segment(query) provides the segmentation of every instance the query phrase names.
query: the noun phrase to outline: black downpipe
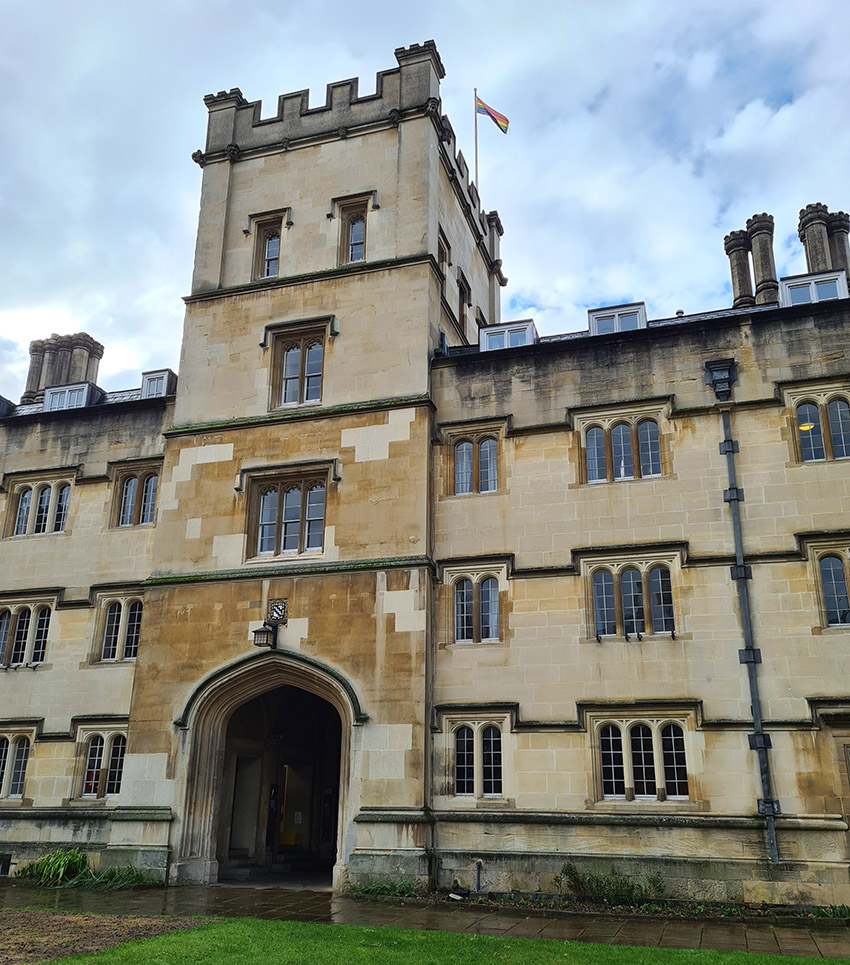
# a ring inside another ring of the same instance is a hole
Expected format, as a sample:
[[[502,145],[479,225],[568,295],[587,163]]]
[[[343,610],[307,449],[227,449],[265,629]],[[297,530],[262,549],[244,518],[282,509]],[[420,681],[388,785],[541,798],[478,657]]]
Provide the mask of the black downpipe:
[[[738,443],[732,438],[730,412],[724,408],[721,412],[724,438],[719,450],[726,456],[729,486],[724,495],[724,500],[729,504],[732,516],[736,563],[732,568],[732,576],[737,586],[745,648],[739,652],[739,661],[747,667],[753,722],[753,732],[749,737],[750,748],[756,751],[758,758],[763,797],[758,803],[759,811],[765,819],[769,856],[772,863],[779,862],[775,823],[775,816],[781,812],[779,802],[773,796],[768,750],[771,746],[770,736],[764,732],[763,727],[757,672],[757,667],[761,662],[761,652],[754,645],[748,582],[752,575],[750,566],[745,565],[739,504],[743,497],[743,490],[738,488],[734,454],[739,451]]]

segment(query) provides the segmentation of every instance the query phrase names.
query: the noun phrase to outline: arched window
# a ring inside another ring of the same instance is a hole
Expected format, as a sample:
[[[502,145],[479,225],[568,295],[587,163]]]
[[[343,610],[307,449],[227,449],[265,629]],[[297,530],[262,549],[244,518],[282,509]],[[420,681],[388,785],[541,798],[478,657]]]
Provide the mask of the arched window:
[[[317,483],[310,486],[307,492],[306,511],[306,526],[305,551],[322,550],[325,509],[325,489],[324,485]]]
[[[107,608],[105,616],[101,656],[101,660],[114,660],[117,655],[122,609],[121,602],[111,602]]]
[[[365,217],[361,214],[355,214],[348,219],[348,262],[357,262],[365,259]]]
[[[820,558],[819,565],[826,621],[827,625],[840,625],[850,623],[850,602],[848,598],[848,587],[844,561],[840,557],[832,555],[825,555]]]
[[[621,597],[623,614],[624,630],[626,634],[636,634],[645,632],[645,626],[642,579],[640,571],[636,568],[624,568],[620,573]]]
[[[585,440],[586,472],[588,482],[595,482],[607,480],[607,467],[604,430],[599,427],[591,427],[586,431]]]
[[[827,407],[829,430],[834,458],[844,458],[850,456],[850,404],[843,399],[832,399]]]
[[[461,441],[455,447],[455,460],[454,469],[455,485],[454,490],[456,494],[472,493],[473,489],[473,446],[471,442]]]
[[[145,477],[143,484],[142,491],[141,507],[139,521],[142,524],[155,522],[155,516],[156,500],[158,485],[158,474],[152,474]]]
[[[266,235],[263,254],[263,277],[274,277],[278,275],[279,271],[280,241],[280,232],[273,231]]]
[[[686,799],[689,795],[689,791],[683,732],[679,725],[670,723],[661,729],[664,773],[667,797],[681,797]]]
[[[104,738],[98,735],[89,740],[88,744],[82,791],[83,796],[96,796],[99,788],[104,746]]]
[[[8,757],[9,743],[8,739],[5,737],[0,737],[0,791],[2,791]]]
[[[128,606],[126,631],[124,637],[123,658],[126,659],[136,658],[140,640],[140,634],[142,611],[143,607],[141,601],[134,601]]]
[[[45,486],[39,489],[36,500],[35,518],[34,522],[33,531],[36,535],[47,532],[49,510],[52,490],[50,486]]]
[[[126,746],[126,738],[122,735],[117,735],[113,739],[111,744],[106,778],[105,795],[117,794],[120,792],[123,773],[123,768]]]
[[[0,612],[0,666],[5,665],[7,647],[9,639],[9,633],[11,622],[11,612],[7,609]],[[0,781],[0,786],[3,784]]]
[[[64,531],[67,518],[71,488],[69,484],[63,484],[59,487],[57,495],[53,526],[53,532],[62,532]]]
[[[32,496],[32,488],[27,488],[20,491],[18,497],[18,501],[13,536],[23,535],[27,533]]]
[[[501,734],[499,728],[491,725],[485,728],[482,735],[482,792],[484,796],[502,796],[502,767]]]
[[[669,568],[663,565],[659,565],[652,568],[649,572],[649,582],[653,633],[671,632],[675,631],[671,577]]]
[[[301,344],[289,346],[285,351],[283,358],[283,386],[281,400],[283,404],[299,403],[300,393],[299,389],[301,378]]]
[[[321,342],[313,342],[307,347],[305,365],[303,398],[304,402],[317,401],[321,398],[323,355],[323,346]]]
[[[284,494],[283,517],[283,526],[281,551],[285,553],[297,553],[300,543],[299,539],[301,523],[301,511],[302,491],[300,486],[288,489]]]
[[[326,505],[326,485],[314,479],[296,481],[283,479],[272,484],[261,482],[262,488],[254,491],[251,503],[251,529],[249,533],[249,545],[256,545],[256,556],[322,551]]]
[[[602,727],[600,734],[600,755],[602,788],[604,796],[625,796],[625,776],[624,761],[621,732],[619,728],[611,723]]]
[[[479,492],[495,491],[498,487],[497,441],[492,438],[485,438],[479,442]]]
[[[129,476],[123,481],[118,526],[130,526],[134,524],[136,498],[138,487],[138,477],[134,476]]]
[[[495,640],[499,638],[499,598],[498,581],[491,576],[480,581],[480,617],[481,631],[480,635],[482,640]]]
[[[21,797],[23,793],[26,769],[29,754],[30,742],[28,738],[19,738],[14,745],[12,766],[9,789],[9,797]]]
[[[47,639],[49,630],[51,611],[49,607],[42,607],[37,611],[35,630],[33,640],[31,663],[36,664],[44,662],[46,655]]]
[[[661,471],[660,441],[658,427],[655,421],[650,419],[645,419],[638,423],[638,436],[640,473],[643,478],[660,475]]]
[[[454,613],[455,641],[472,641],[474,637],[473,585],[471,579],[460,579],[454,585]]]
[[[652,731],[644,724],[636,724],[630,728],[630,737],[634,794],[638,797],[655,797],[657,793]]]
[[[615,634],[617,630],[613,575],[609,570],[601,569],[594,572],[592,580],[595,630],[597,636]]]
[[[270,555],[275,553],[277,518],[277,508],[278,492],[277,488],[271,488],[263,491],[260,495],[259,503],[258,526],[257,555]]]
[[[803,461],[825,460],[825,451],[819,406],[809,402],[803,402],[797,406],[797,419],[802,457]]]
[[[459,728],[455,733],[455,770],[454,791],[455,795],[474,795],[474,736],[471,728],[465,726]]]
[[[632,427],[625,423],[618,423],[611,429],[611,439],[613,470],[615,479],[630,479],[634,477],[634,467],[632,437]]]
[[[29,608],[23,608],[17,612],[9,664],[13,666],[24,664],[26,657],[26,651],[28,642],[31,617],[31,612]]]

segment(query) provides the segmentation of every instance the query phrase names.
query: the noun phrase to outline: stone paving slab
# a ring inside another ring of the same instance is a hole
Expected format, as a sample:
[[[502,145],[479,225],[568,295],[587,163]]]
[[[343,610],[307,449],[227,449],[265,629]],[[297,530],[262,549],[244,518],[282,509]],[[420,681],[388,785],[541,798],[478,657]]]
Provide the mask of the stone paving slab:
[[[800,927],[774,926],[758,921],[744,923],[579,914],[550,914],[522,909],[495,908],[470,904],[451,906],[372,901],[326,892],[291,891],[279,888],[228,887],[223,885],[141,889],[104,895],[93,891],[39,889],[28,883],[0,879],[0,908],[34,907],[46,910],[150,916],[250,916],[270,919],[352,924],[374,927],[389,926],[542,939],[572,940],[630,946],[724,950],[850,960],[850,930],[846,923],[834,921],[801,923]]]

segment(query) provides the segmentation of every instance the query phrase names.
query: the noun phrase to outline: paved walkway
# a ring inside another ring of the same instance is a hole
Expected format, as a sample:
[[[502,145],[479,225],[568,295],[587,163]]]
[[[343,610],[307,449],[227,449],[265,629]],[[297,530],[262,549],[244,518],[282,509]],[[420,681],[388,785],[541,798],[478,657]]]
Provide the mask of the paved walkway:
[[[850,928],[843,922],[820,921],[801,927],[770,926],[764,923],[729,923],[722,921],[661,920],[578,915],[548,915],[527,910],[464,906],[454,907],[367,901],[319,892],[221,885],[146,889],[104,894],[90,891],[38,889],[29,884],[3,879],[0,885],[0,908],[34,907],[64,911],[137,915],[217,916],[251,916],[270,919],[401,927],[549,939],[564,939],[622,945],[774,953],[832,959],[850,957]]]

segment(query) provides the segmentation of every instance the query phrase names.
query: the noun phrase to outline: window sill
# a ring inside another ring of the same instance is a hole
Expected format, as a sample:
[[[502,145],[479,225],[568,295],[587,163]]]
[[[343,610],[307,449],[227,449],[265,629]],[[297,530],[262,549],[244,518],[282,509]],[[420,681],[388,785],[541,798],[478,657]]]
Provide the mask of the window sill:
[[[104,659],[93,660],[89,665],[95,667],[104,667],[125,666],[135,664],[137,657],[124,657],[112,659],[108,658]]]
[[[486,647],[493,647],[503,645],[505,641],[498,639],[488,639],[479,641],[469,640],[455,640],[447,645],[447,649],[470,649]]]
[[[260,565],[272,563],[278,564],[285,563],[297,563],[307,560],[322,560],[325,556],[325,549],[318,551],[307,551],[299,553],[292,553],[273,555],[271,554],[246,558],[244,562],[247,565]]]
[[[493,490],[475,491],[462,493],[453,492],[448,494],[446,498],[466,498],[480,496],[488,496],[497,495],[502,491],[498,489]]]
[[[322,399],[299,402],[282,403],[278,405],[270,407],[269,411],[273,413],[291,412],[297,410],[313,410],[320,409],[322,405]]]

